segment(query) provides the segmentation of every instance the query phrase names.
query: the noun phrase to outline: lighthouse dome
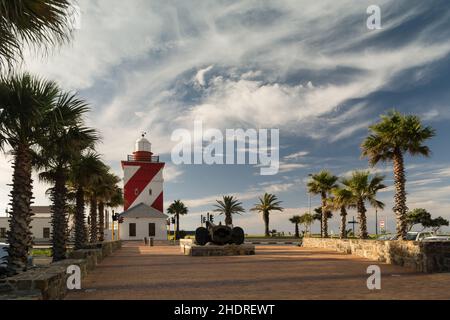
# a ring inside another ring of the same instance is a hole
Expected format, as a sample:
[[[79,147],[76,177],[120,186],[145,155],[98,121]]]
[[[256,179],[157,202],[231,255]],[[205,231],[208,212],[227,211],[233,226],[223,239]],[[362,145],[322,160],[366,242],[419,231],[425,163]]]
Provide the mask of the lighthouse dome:
[[[151,143],[143,136],[136,141],[135,146],[135,152],[151,152]]]

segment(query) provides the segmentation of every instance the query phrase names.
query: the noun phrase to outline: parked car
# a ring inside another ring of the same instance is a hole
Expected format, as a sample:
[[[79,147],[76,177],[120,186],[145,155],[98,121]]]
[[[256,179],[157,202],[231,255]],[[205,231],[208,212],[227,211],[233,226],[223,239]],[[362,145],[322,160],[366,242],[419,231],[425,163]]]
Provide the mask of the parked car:
[[[0,243],[0,267],[2,267],[6,265],[6,258],[8,254],[6,250],[7,250],[8,246],[6,243]]]
[[[379,240],[385,241],[390,240],[394,240],[396,239],[396,235],[392,234],[384,234],[382,235],[381,235],[376,239]]]
[[[0,243],[0,268],[5,268],[7,264],[6,259],[8,255],[7,249],[9,246],[9,244],[4,243]],[[29,266],[33,266],[33,257],[30,255],[28,258],[28,264]]]
[[[437,237],[431,232],[408,232],[406,238],[406,240],[411,241],[424,241],[425,239],[429,239],[435,237]],[[395,240],[397,239],[397,235],[393,234],[386,234],[378,237],[377,240],[385,240],[383,241],[390,240]],[[439,239],[442,240],[447,240],[445,239]],[[446,238],[450,238],[450,237],[446,237]]]
[[[436,235],[434,236],[428,237],[423,240],[424,241],[450,241],[450,236]]]
[[[406,238],[406,240],[413,241],[422,241],[426,238],[428,238],[433,236],[435,235],[431,232],[408,232]]]

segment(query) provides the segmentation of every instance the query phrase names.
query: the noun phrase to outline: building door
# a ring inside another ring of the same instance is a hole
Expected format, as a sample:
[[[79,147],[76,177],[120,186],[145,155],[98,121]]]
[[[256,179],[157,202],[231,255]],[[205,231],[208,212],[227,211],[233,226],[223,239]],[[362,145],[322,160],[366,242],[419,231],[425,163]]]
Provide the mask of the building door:
[[[6,235],[6,228],[0,228],[0,238],[4,238],[8,237]]]
[[[136,237],[136,223],[130,223],[129,226],[129,236],[132,237]]]
[[[149,237],[155,237],[156,234],[155,229],[156,229],[155,227],[155,223],[149,223]]]

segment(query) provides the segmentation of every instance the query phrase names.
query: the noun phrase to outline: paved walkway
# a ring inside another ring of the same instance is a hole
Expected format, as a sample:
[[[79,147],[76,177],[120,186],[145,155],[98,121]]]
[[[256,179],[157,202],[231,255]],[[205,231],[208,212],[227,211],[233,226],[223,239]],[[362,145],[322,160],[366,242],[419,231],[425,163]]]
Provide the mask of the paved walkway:
[[[450,274],[420,274],[401,267],[381,264],[382,276],[382,291],[368,291],[366,284],[367,277],[366,268],[375,262],[322,249],[313,249],[290,246],[258,246],[254,256],[218,257],[190,257],[181,255],[178,247],[168,246],[145,247],[135,243],[125,243],[123,248],[104,260],[83,282],[83,290],[69,293],[67,299],[226,299],[234,300],[243,299],[450,299]]]

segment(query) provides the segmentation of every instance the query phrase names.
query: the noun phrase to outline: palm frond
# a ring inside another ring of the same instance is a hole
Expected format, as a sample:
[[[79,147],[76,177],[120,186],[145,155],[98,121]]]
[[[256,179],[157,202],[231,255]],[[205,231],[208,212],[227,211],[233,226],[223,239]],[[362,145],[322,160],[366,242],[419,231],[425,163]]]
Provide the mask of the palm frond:
[[[43,49],[45,54],[49,48],[66,43],[71,39],[75,21],[75,9],[73,1],[69,0],[0,0],[0,68],[4,67],[11,68],[12,64],[19,61],[23,58],[24,47],[27,46],[32,49],[37,50]]]

